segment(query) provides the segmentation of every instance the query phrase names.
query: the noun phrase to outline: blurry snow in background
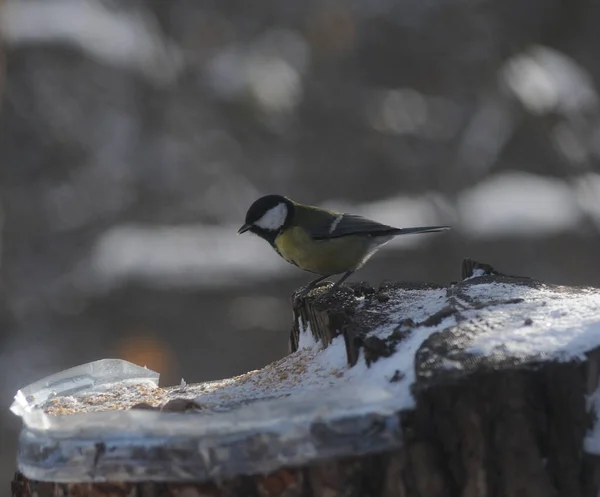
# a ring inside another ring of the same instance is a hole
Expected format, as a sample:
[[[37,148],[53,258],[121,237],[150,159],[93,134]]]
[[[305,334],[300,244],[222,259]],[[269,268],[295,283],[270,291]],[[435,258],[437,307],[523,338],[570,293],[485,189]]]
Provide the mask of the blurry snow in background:
[[[131,12],[123,8],[113,11],[99,1],[89,0],[55,0],[50,2],[45,0],[8,0],[2,8],[0,31],[5,41],[11,45],[33,45],[46,43],[71,45],[81,49],[89,55],[100,60],[119,67],[138,70],[156,82],[167,83],[173,82],[181,69],[182,63],[181,54],[175,45],[165,40],[153,16],[141,8]]]
[[[235,234],[250,203],[261,194],[280,193],[300,201],[360,214],[398,227],[451,223],[453,230],[445,234],[398,237],[355,276],[376,285],[383,279],[447,282],[456,279],[463,256],[494,264],[499,270],[562,283],[600,286],[600,186],[599,51],[595,26],[596,2],[496,1],[487,4],[382,0],[352,6],[343,2],[280,2],[262,5],[223,2],[80,0],[4,0],[0,12],[5,68],[0,115],[0,205],[2,210],[0,312],[0,395],[7,399],[21,385],[57,370],[110,355],[154,365],[167,383],[218,378],[254,369],[286,354],[289,325],[289,294],[312,277],[283,262],[263,240]],[[15,444],[7,443],[0,454],[0,467],[12,469]],[[14,441],[15,432],[0,417],[0,437]],[[541,39],[540,33],[559,33],[559,40]]]

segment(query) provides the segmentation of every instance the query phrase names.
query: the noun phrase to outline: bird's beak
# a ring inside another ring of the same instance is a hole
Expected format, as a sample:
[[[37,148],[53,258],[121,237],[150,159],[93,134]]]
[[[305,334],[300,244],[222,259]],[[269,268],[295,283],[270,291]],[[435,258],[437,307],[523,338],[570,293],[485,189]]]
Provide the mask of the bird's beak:
[[[248,231],[251,227],[251,226],[252,225],[244,223],[246,224],[242,225],[237,232],[238,235],[242,234]]]

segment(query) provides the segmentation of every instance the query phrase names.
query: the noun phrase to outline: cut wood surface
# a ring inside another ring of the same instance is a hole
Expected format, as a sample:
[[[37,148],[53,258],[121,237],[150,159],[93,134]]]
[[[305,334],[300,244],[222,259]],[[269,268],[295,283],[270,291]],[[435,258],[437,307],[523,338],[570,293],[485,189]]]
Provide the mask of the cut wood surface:
[[[157,390],[135,406],[140,422],[133,440],[113,436],[117,425],[102,425],[101,417],[108,410],[101,402],[90,412],[90,394],[69,402],[80,421],[75,438],[87,434],[75,450],[65,442],[65,414],[57,411],[61,398],[35,406],[45,412],[43,429],[25,416],[19,463],[22,471],[13,481],[13,496],[87,495],[294,496],[531,496],[597,496],[600,483],[600,430],[596,425],[595,410],[600,401],[597,385],[600,362],[600,290],[548,285],[526,278],[501,274],[489,266],[466,259],[463,264],[462,279],[447,286],[394,282],[374,288],[364,284],[347,285],[334,295],[323,297],[326,286],[294,301],[294,320],[290,335],[290,356],[259,371],[221,382]],[[157,418],[145,428],[145,412],[185,416],[187,438],[169,438],[181,423],[173,418]],[[93,437],[85,421],[95,415]],[[33,477],[44,474],[45,484]]]

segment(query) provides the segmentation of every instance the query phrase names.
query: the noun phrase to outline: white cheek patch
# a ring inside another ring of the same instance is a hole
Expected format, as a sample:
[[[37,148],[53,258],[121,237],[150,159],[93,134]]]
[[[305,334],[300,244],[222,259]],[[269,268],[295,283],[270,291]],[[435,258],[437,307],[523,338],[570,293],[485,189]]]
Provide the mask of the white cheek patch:
[[[262,229],[273,231],[277,230],[283,226],[286,220],[288,212],[287,206],[283,203],[281,203],[270,209],[258,220],[253,224]]]

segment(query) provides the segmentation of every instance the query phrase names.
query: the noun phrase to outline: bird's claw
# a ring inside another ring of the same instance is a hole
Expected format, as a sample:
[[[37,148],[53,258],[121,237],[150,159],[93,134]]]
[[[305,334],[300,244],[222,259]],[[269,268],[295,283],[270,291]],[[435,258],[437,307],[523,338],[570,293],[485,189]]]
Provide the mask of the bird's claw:
[[[293,293],[292,298],[293,296],[293,300],[304,297],[308,292],[311,289],[303,288],[298,290],[297,290]]]
[[[323,281],[313,286],[308,285],[294,292],[293,297],[294,300],[304,297],[309,294],[313,290],[324,286],[332,284],[330,281]],[[327,291],[322,294],[314,298],[317,302],[322,296],[326,295],[330,292]]]

